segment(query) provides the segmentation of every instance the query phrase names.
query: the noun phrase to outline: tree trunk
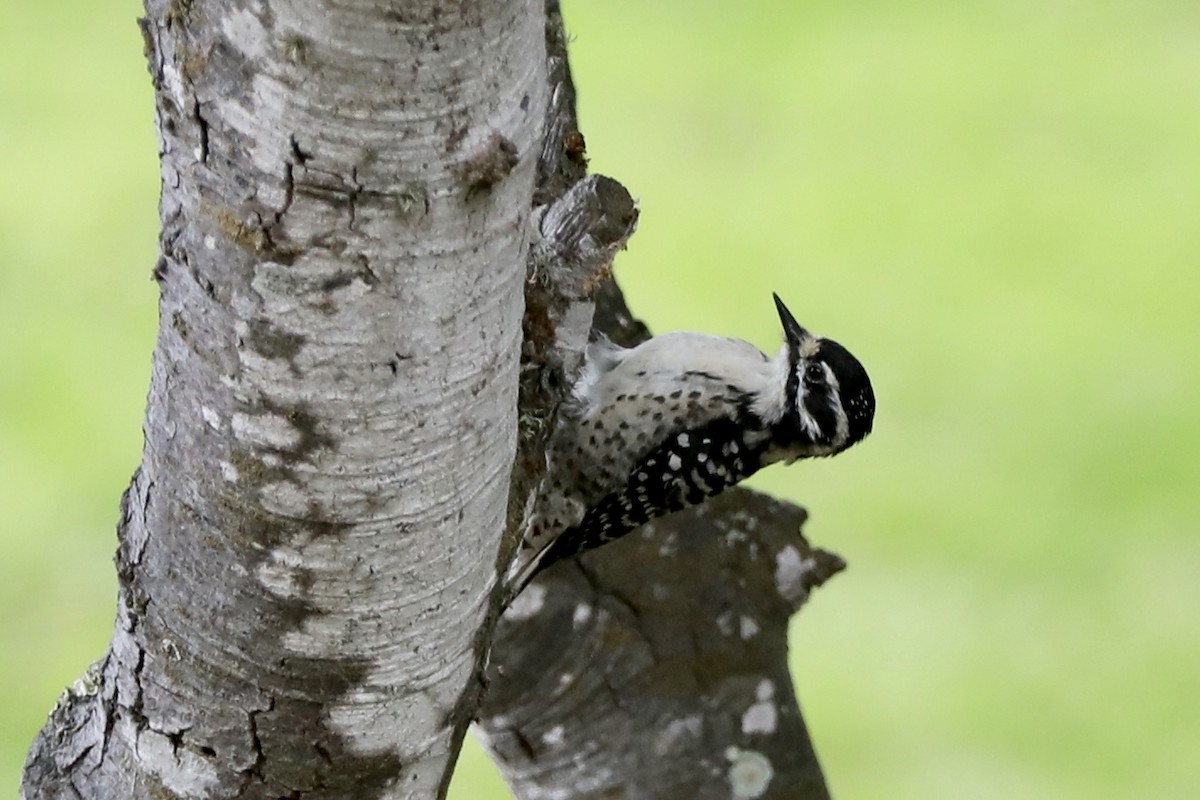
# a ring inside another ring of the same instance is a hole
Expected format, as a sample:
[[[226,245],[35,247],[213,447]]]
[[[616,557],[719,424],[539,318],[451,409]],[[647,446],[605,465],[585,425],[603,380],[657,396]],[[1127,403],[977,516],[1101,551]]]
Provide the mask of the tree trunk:
[[[360,0],[148,0],[143,29],[156,95],[162,173],[159,331],[146,416],[143,460],[121,504],[118,617],[109,650],[61,700],[31,749],[23,785],[25,798],[432,797],[444,793],[461,738],[478,700],[477,670],[484,659],[517,433],[517,392],[528,223],[546,101],[542,3],[418,0],[392,5]]]

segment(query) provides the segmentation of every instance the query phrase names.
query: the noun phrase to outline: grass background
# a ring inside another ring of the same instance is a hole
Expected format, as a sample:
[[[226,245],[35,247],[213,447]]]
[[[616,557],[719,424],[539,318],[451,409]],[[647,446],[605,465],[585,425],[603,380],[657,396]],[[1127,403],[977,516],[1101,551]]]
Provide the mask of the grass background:
[[[844,341],[869,366],[880,402],[874,436],[837,460],[769,470],[752,483],[810,506],[810,538],[847,556],[852,569],[821,591],[794,623],[792,665],[832,790],[841,798],[1191,798],[1200,784],[1200,336],[1200,6],[1190,0],[849,3],[576,0],[566,3],[582,117],[594,169],[619,177],[642,201],[642,226],[616,268],[634,308],[658,330],[688,328],[745,337],[772,349],[780,336],[768,292],[779,290],[805,325]],[[15,787],[24,752],[58,693],[104,650],[111,627],[115,581],[111,565],[118,498],[136,464],[155,320],[156,168],[151,96],[132,2],[7,3],[0,39],[0,787]],[[507,796],[477,749],[469,748],[454,786],[455,800]]]

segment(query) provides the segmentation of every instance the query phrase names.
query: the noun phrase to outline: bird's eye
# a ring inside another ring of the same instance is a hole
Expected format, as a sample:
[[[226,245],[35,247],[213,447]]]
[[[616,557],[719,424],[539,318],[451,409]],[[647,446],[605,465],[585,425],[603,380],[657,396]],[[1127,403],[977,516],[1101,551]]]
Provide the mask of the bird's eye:
[[[805,373],[805,377],[807,382],[814,385],[820,385],[825,383],[826,379],[826,374],[823,365],[817,361],[809,364],[806,368]]]

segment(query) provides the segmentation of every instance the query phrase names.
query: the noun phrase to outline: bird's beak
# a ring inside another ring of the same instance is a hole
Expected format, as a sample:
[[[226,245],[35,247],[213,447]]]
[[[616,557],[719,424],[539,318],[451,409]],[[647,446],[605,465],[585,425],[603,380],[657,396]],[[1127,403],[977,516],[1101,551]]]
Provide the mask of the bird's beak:
[[[778,295],[772,293],[788,344],[793,348],[798,348],[802,341],[811,338],[811,334],[799,324]]]

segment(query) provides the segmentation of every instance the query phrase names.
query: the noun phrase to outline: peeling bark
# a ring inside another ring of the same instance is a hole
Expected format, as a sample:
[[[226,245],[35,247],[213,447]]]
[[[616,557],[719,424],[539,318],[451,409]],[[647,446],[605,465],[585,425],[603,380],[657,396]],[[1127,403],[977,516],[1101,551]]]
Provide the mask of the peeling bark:
[[[443,793],[480,689],[475,676],[484,658],[516,439],[518,376],[527,240],[546,88],[542,4],[416,1],[392,6],[357,0],[149,0],[142,28],[156,96],[162,173],[159,331],[146,416],[144,457],[121,506],[117,625],[107,654],[62,699],[30,751],[23,787],[25,798],[255,797],[326,798],[434,797]]]

